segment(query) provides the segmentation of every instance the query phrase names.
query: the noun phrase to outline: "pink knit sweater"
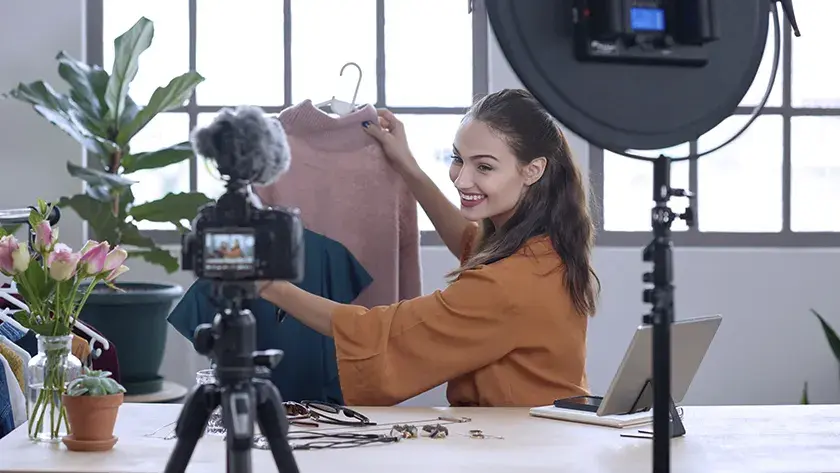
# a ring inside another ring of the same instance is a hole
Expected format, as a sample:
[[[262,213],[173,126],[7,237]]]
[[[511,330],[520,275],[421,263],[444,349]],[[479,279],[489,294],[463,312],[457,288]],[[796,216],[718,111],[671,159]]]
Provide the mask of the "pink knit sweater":
[[[321,111],[308,99],[281,112],[279,118],[288,136],[292,157],[290,170],[273,184],[265,187],[255,187],[254,191],[266,205],[280,205],[299,208],[305,227],[339,242],[349,249],[371,275],[374,282],[353,302],[368,307],[390,304],[421,295],[421,277],[419,259],[419,236],[417,204],[399,175],[389,166],[378,143],[364,132],[361,126],[362,121],[377,121],[377,114],[373,106],[369,105],[346,116],[335,118]]]

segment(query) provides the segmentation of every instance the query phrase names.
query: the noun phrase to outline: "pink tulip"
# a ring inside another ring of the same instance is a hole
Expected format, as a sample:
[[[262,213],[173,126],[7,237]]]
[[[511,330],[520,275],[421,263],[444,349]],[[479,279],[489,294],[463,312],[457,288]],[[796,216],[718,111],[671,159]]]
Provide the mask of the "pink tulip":
[[[21,245],[13,235],[7,235],[0,238],[0,272],[8,276],[20,273],[24,271],[28,268],[30,257],[28,249],[28,245]]]
[[[69,279],[75,274],[81,258],[82,254],[73,252],[69,246],[61,243],[57,243],[47,259],[49,270],[49,274],[51,278],[57,281],[65,281]]]
[[[21,273],[27,270],[30,262],[30,255],[28,245],[24,244],[25,245],[18,245],[18,248],[12,252],[13,266],[16,273]]]
[[[108,241],[96,242],[90,239],[85,245],[80,252],[82,256],[79,263],[83,271],[89,275],[95,275],[101,273],[103,270],[109,249]]]
[[[45,253],[51,251],[53,246],[57,240],[58,236],[58,228],[53,229],[47,220],[43,220],[35,227],[35,248],[40,252]]]
[[[127,252],[123,249],[116,245],[107,255],[104,263],[103,272],[107,272],[109,273],[119,268],[127,258]]]
[[[107,276],[105,280],[108,282],[112,282],[119,276],[129,270],[128,266],[122,265],[121,265],[110,272]]]

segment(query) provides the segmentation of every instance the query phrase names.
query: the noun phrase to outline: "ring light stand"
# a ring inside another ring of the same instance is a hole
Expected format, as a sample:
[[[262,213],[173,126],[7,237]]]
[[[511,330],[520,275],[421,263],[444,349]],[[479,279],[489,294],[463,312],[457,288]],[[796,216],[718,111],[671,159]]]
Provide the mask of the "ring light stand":
[[[644,274],[643,301],[653,307],[642,323],[652,325],[653,421],[653,472],[666,473],[670,470],[670,439],[686,434],[681,422],[671,422],[671,324],[675,320],[671,225],[678,217],[692,227],[694,216],[691,204],[682,215],[672,211],[668,204],[672,197],[694,198],[688,190],[671,188],[671,162],[697,158],[725,146],[742,134],[761,112],[770,94],[779,65],[781,28],[776,2],[780,3],[796,36],[800,35],[790,0],[612,0],[608,2],[592,0],[485,0],[489,20],[502,52],[525,87],[563,124],[592,144],[630,158],[653,161],[652,241],[643,249],[643,261],[652,263],[652,271]],[[649,158],[633,154],[626,150],[664,149],[697,139],[732,114],[752,84],[764,53],[771,13],[775,32],[773,67],[766,93],[743,128],[723,144],[698,156]]]

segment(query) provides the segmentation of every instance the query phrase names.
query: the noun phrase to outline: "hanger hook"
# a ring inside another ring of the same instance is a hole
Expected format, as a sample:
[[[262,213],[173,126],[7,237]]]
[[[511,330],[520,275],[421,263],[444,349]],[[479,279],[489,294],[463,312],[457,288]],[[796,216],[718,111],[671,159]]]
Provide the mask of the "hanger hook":
[[[348,62],[342,66],[340,72],[340,76],[343,76],[344,71],[348,66],[352,66],[356,68],[359,74],[354,93],[351,103],[351,107],[354,107],[356,105],[356,101],[362,78],[363,73],[361,67],[357,63],[353,62]]]

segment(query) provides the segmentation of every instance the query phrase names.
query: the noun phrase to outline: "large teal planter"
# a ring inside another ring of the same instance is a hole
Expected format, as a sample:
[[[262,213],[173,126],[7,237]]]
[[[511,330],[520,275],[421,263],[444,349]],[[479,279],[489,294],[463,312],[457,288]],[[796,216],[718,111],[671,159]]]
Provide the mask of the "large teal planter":
[[[156,393],[162,389],[163,379],[159,374],[165,349],[168,328],[167,317],[173,305],[182,295],[183,289],[178,285],[124,282],[117,285],[126,292],[115,292],[105,286],[96,289],[89,297],[80,315],[81,320],[93,326],[115,345],[118,357],[121,381],[129,395]]]

